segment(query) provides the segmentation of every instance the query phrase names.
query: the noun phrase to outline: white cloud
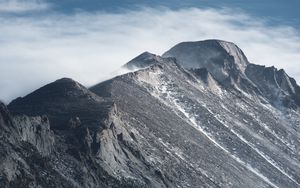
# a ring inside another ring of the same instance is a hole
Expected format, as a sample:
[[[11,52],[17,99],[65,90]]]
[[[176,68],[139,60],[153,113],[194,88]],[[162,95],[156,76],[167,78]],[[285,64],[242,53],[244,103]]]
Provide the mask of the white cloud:
[[[36,11],[40,11],[48,9],[50,6],[46,3],[42,1],[36,0],[0,0],[0,13],[22,13]]]
[[[16,97],[27,93],[46,83],[62,77],[71,77],[88,86],[92,85],[102,80],[125,63],[144,51],[161,54],[177,43],[184,41],[191,41],[215,38],[234,42],[242,48],[248,58],[252,63],[268,65],[286,69],[289,74],[300,80],[300,37],[296,30],[287,26],[268,26],[264,21],[240,12],[228,9],[217,10],[213,9],[199,9],[194,8],[174,11],[167,9],[147,9],[135,11],[129,11],[117,14],[101,13],[88,14],[83,12],[72,15],[63,15],[53,14],[37,18],[31,17],[22,17],[0,18],[0,89],[0,99],[8,101]]]

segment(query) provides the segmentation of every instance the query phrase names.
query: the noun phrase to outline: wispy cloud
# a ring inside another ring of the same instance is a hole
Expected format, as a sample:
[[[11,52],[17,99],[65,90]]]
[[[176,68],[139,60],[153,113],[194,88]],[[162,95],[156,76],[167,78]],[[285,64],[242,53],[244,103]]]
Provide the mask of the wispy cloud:
[[[47,3],[42,1],[36,0],[0,0],[0,13],[23,13],[35,11],[40,11],[48,9],[51,6]]]
[[[234,42],[242,48],[252,63],[270,65],[286,69],[289,74],[295,77],[300,81],[300,40],[299,33],[290,26],[269,26],[265,21],[231,9],[201,9],[193,8],[177,10],[162,9],[146,9],[135,11],[130,11],[114,14],[100,12],[91,14],[83,12],[72,15],[53,14],[37,18],[33,17],[22,17],[0,18],[0,99],[8,101],[18,96],[23,95],[44,84],[64,76],[71,77],[88,86],[108,77],[110,72],[114,71],[132,58],[144,51],[149,51],[157,54],[161,54],[177,43],[184,41],[191,41],[216,38]]]

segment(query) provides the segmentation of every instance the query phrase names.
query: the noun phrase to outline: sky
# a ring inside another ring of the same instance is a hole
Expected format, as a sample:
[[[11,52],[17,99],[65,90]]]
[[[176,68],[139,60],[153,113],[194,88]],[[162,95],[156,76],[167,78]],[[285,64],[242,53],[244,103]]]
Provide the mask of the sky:
[[[70,77],[88,87],[119,74],[121,66],[141,53],[147,51],[160,55],[179,42],[188,41],[196,41],[208,39],[219,39],[234,42],[243,50],[251,63],[284,68],[288,74],[296,79],[300,84],[300,18],[300,2],[296,0],[253,0],[249,1],[243,0],[154,0],[150,1],[136,0],[9,0],[0,0],[0,99],[6,103],[19,96],[23,96],[48,83],[63,77]]]

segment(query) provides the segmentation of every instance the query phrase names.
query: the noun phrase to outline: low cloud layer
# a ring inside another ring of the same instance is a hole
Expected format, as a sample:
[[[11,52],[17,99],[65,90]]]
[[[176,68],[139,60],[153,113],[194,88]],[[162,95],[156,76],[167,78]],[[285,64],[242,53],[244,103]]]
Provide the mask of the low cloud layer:
[[[91,14],[80,12],[74,15],[50,14],[37,17],[32,16],[22,17],[10,17],[4,16],[0,17],[0,98],[6,102],[18,96],[22,96],[43,85],[62,77],[70,77],[87,86],[92,85],[111,76],[111,72],[115,71],[122,65],[144,51],[161,54],[176,44],[183,41],[194,41],[215,38],[234,42],[242,48],[249,60],[253,63],[283,68],[300,82],[300,40],[299,33],[290,26],[269,26],[266,21],[231,9],[199,9],[193,8],[177,10],[162,9],[145,9],[114,14],[100,12]]]

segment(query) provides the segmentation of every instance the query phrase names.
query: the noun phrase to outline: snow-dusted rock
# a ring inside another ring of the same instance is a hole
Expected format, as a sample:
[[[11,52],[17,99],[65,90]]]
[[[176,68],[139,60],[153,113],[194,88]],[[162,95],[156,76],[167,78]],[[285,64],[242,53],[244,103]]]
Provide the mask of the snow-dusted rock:
[[[4,104],[0,104],[0,150],[4,155],[0,156],[0,187],[66,187],[263,187],[284,187],[289,188],[300,187],[300,130],[299,85],[282,70],[251,64],[240,49],[232,43],[218,40],[180,43],[161,56],[145,52],[123,66],[130,72],[98,84],[88,89],[71,79],[61,79],[47,85],[22,98],[15,99],[8,107],[13,116],[8,111]]]

